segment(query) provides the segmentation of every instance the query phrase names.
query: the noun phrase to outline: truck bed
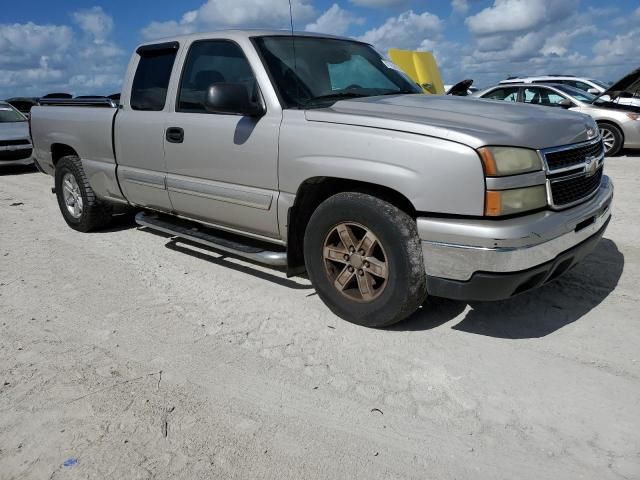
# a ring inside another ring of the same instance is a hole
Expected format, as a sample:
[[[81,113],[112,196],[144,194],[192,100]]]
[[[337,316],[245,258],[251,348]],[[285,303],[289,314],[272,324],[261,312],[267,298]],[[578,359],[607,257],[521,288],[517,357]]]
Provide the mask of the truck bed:
[[[95,101],[79,100],[53,100],[42,101],[42,105],[33,108],[31,114],[31,124],[35,156],[46,173],[53,175],[54,164],[61,152],[60,145],[72,145],[75,152],[82,160],[84,169],[95,191],[106,198],[122,202],[123,198],[115,176],[116,165],[113,141],[113,125],[117,110],[113,103],[102,102],[97,105]],[[73,152],[62,151],[65,155]]]

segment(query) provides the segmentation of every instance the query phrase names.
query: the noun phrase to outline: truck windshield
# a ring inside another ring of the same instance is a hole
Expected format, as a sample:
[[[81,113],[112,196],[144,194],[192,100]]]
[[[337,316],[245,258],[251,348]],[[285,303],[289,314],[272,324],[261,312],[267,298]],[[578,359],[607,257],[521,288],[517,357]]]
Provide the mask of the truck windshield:
[[[277,90],[286,108],[312,108],[325,107],[341,99],[383,95],[411,93],[422,93],[420,88],[395,69],[390,67],[372,47],[359,42],[336,39],[299,36],[271,36],[254,38],[255,43],[274,82]]]
[[[26,118],[12,107],[0,105],[0,123],[9,123],[22,122],[26,121]]]

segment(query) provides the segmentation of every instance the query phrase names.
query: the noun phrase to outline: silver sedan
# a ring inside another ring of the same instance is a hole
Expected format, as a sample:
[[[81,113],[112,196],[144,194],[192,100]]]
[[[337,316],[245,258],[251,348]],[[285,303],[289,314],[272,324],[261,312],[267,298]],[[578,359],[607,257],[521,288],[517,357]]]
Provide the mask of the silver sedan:
[[[570,86],[557,84],[523,84],[496,85],[473,95],[484,99],[518,102],[557,108],[564,108],[590,115],[598,123],[605,147],[606,155],[611,156],[615,155],[623,148],[640,148],[640,108],[620,105],[600,99],[596,96]]]

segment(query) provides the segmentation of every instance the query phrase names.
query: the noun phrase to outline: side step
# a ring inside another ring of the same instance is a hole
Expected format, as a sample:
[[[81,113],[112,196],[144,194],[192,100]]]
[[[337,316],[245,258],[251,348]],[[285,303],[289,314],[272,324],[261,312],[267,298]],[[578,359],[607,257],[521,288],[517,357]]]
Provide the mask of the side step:
[[[249,239],[244,244],[231,238],[239,238],[239,236],[213,229],[194,222],[174,217],[152,214],[141,212],[136,215],[135,220],[138,225],[162,232],[244,258],[251,260],[255,262],[276,267],[285,267],[287,263],[287,255],[285,251],[271,251],[261,247],[260,242]]]

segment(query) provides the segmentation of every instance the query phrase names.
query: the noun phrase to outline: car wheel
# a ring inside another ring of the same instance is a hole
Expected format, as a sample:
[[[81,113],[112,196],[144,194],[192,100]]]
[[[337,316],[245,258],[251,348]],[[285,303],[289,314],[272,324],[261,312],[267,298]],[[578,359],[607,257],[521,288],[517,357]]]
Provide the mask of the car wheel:
[[[426,299],[426,275],[420,241],[415,220],[397,207],[376,197],[361,193],[347,192],[334,195],[322,203],[313,213],[306,229],[304,239],[304,253],[307,272],[321,299],[338,316],[353,323],[370,327],[384,327],[400,321],[411,315]]]
[[[84,172],[80,159],[76,156],[65,156],[60,159],[56,166],[55,173],[55,189],[59,207],[65,220],[70,227],[81,232],[87,232],[101,228],[109,224],[112,214],[112,207],[98,200],[93,192]]]
[[[600,123],[598,124],[602,138],[605,150],[605,156],[614,156],[619,153],[623,145],[623,137],[622,133],[618,127],[609,123]]]

